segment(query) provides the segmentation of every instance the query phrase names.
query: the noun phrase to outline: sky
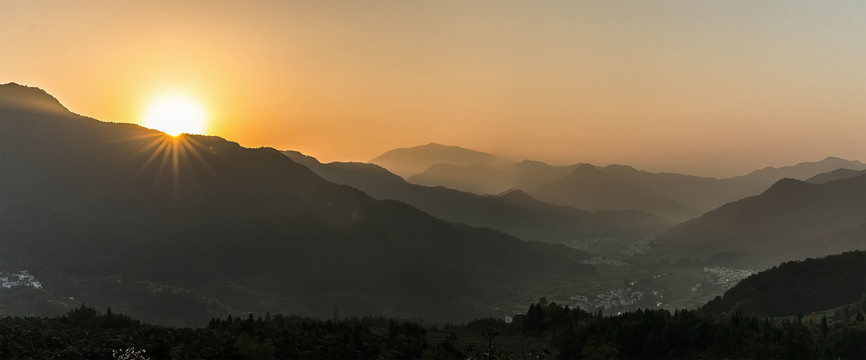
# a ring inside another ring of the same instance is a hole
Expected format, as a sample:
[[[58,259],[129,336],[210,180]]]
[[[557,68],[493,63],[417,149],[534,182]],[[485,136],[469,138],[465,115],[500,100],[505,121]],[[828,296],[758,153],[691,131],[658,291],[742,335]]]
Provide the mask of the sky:
[[[207,134],[221,136],[245,146],[297,150],[326,161],[366,161],[390,149],[436,142],[493,153],[514,160],[532,159],[552,163],[628,164],[641,169],[720,177],[738,175],[767,166],[781,166],[835,156],[866,162],[866,1],[636,1],[32,1],[0,0],[0,83],[13,82],[43,88],[76,113],[106,121],[142,123],[149,105],[165,93],[181,93],[198,101],[207,113]]]

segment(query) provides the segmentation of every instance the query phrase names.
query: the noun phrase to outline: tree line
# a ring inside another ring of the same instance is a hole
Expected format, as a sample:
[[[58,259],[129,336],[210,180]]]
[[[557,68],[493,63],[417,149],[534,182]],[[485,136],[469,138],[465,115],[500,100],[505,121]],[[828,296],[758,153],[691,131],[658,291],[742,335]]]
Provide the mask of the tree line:
[[[722,316],[694,310],[643,309],[612,316],[589,312],[541,299],[508,323],[501,319],[478,319],[465,324],[441,326],[381,317],[354,317],[323,320],[308,317],[264,314],[212,320],[203,328],[174,328],[148,324],[107,310],[102,312],[83,304],[65,315],[51,318],[37,317],[7,317],[0,319],[0,359],[38,358],[141,359],[263,359],[286,358],[335,359],[396,359],[417,358],[440,359],[524,359],[705,358],[866,358],[866,299],[865,295],[857,302],[831,312],[776,319],[744,314],[740,311]],[[518,351],[509,349],[509,341],[532,338],[547,345]],[[470,341],[465,334],[473,334],[484,341]]]

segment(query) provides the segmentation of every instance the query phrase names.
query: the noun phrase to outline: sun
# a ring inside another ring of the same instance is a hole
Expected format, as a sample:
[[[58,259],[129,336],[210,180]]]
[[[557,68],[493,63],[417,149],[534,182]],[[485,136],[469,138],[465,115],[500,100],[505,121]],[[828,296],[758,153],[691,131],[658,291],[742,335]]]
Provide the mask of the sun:
[[[172,136],[176,136],[182,133],[197,134],[202,134],[206,129],[206,113],[197,101],[181,94],[169,94],[159,98],[149,105],[145,114],[144,119],[143,126],[162,131]]]

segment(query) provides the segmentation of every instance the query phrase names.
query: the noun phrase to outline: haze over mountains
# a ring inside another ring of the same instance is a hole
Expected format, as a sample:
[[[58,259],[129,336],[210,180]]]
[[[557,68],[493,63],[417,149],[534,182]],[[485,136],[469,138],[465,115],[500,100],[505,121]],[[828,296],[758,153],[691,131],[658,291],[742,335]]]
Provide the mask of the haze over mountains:
[[[456,146],[447,146],[435,143],[409,148],[392,149],[368,162],[382,166],[403,177],[407,177],[421,172],[437,164],[446,164],[462,166],[477,163],[484,163],[495,166],[507,164],[508,161],[489,154]]]
[[[485,153],[453,146],[445,146],[434,143],[411,148],[392,150],[370,161],[404,176],[408,182],[428,186],[441,186],[481,194],[498,194],[511,189],[519,189],[539,199],[552,203],[587,210],[615,210],[634,209],[662,216],[672,221],[682,221],[741,198],[758,194],[780,179],[787,178],[805,180],[817,174],[843,168],[857,171],[866,169],[865,163],[831,157],[815,162],[807,162],[779,168],[768,167],[742,176],[722,179],[670,173],[653,173],[622,165],[594,166],[587,164],[576,164],[568,166],[554,166],[531,160],[516,163]],[[413,174],[410,170],[430,164],[426,169]],[[417,164],[413,169],[407,164]]]
[[[331,183],[273,149],[247,149],[218,137],[185,135],[175,138],[134,125],[105,123],[70,113],[51,96],[38,89],[9,84],[0,86],[0,161],[2,165],[0,217],[0,271],[29,271],[44,281],[44,297],[60,308],[67,297],[99,306],[111,306],[150,321],[194,324],[225,313],[276,311],[328,316],[337,306],[343,314],[375,314],[457,320],[495,312],[498,289],[529,289],[534,281],[551,276],[571,277],[594,273],[594,267],[578,262],[588,255],[564,246],[522,241],[502,233],[445,222],[397,201],[378,201],[356,189]],[[4,311],[13,311],[18,304],[4,303]]]
[[[646,214],[659,214],[669,219],[693,218],[655,238],[661,245],[651,256],[681,257],[701,259],[710,264],[764,268],[786,260],[826,255],[848,250],[866,248],[866,185],[862,180],[864,164],[832,157],[816,162],[807,162],[780,168],[764,168],[739,177],[719,179],[665,173],[655,174],[622,165],[599,167],[587,164],[559,167],[531,161],[509,164],[498,158],[499,168],[479,162],[467,165],[437,164],[405,181],[377,165],[358,163],[319,163],[315,158],[289,151],[284,153],[329,180],[358,188],[378,198],[395,199],[409,203],[440,218],[497,229],[525,238],[567,243],[571,240],[595,236],[613,238],[634,235],[650,235],[665,225],[656,221],[652,227],[636,228],[638,216],[643,216],[642,224],[648,224]],[[499,182],[508,174],[526,184],[532,184],[533,172],[536,186],[528,186],[534,195],[514,188],[501,195],[480,195],[448,189],[448,185],[459,187],[465,178],[472,182],[468,187],[486,183],[488,178],[498,178]],[[427,148],[442,149],[442,145],[433,144],[414,148],[393,150],[405,161]],[[432,179],[430,173],[442,174],[442,187],[414,185],[410,182],[419,178]],[[734,200],[704,214],[673,199],[679,199],[701,209],[728,198]],[[631,213],[621,211],[596,211],[593,219],[580,209],[636,209],[641,209]],[[479,157],[492,155],[466,150],[467,154]],[[423,158],[429,162],[435,161],[435,150]],[[753,191],[759,194],[744,199],[738,195]],[[544,186],[538,179],[553,180]],[[810,186],[806,182],[826,184],[821,186]],[[459,152],[459,148],[447,147],[448,151]],[[446,170],[455,171],[449,178]],[[808,180],[803,182],[785,176]]]
[[[520,190],[514,190],[502,195],[482,195],[450,189],[446,187],[431,187],[412,184],[376,165],[361,163],[344,163],[336,162],[323,164],[314,158],[294,151],[283,151],[288,157],[306,166],[327,180],[357,188],[378,199],[392,199],[405,202],[440,218],[470,225],[488,227],[518,236],[522,239],[566,243],[573,240],[588,238],[642,238],[655,236],[673,224],[659,217],[633,210],[593,212],[545,203]]]
[[[689,208],[674,200],[630,182],[589,164],[582,164],[565,176],[535,191],[536,195],[541,199],[563,205],[569,205],[580,208],[606,210],[636,209],[663,216],[670,219],[679,220],[699,215],[698,211]]]
[[[765,168],[740,177],[722,179],[641,171],[625,165],[594,166],[589,164],[554,166],[534,161],[512,162],[481,152],[434,144],[388,152],[373,160],[412,175],[405,179],[378,165],[363,163],[327,163],[297,152],[245,148],[219,137],[185,135],[173,137],[135,125],[108,123],[73,114],[44,91],[11,83],[0,87],[0,272],[29,271],[45,284],[43,289],[4,298],[1,312],[23,314],[63,311],[82,302],[114,308],[148,321],[199,324],[213,316],[264,311],[330,316],[337,307],[342,314],[376,314],[450,321],[509,314],[542,296],[558,297],[589,309],[643,306],[670,306],[664,296],[704,303],[712,293],[692,295],[688,287],[707,278],[703,264],[760,270],[784,261],[866,248],[866,177],[863,163],[833,158],[781,168]],[[671,271],[681,258],[689,261]],[[429,180],[434,186],[414,184]]]

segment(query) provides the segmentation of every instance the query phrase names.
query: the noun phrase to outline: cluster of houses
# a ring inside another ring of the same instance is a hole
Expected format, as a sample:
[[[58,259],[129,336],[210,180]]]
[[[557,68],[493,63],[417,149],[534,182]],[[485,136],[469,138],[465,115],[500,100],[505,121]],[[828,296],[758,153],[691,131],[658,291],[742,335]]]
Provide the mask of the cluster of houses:
[[[15,273],[0,272],[0,288],[8,289],[14,287],[32,287],[38,289],[42,288],[41,283],[32,275],[25,270]]]
[[[713,267],[704,267],[704,272],[710,274],[708,280],[711,284],[723,289],[726,290],[731,288],[742,280],[757,273],[753,270],[747,269],[739,269],[715,266]]]
[[[629,287],[613,289],[607,292],[595,295],[592,299],[583,295],[577,295],[569,297],[576,305],[582,309],[590,311],[594,311],[600,308],[607,310],[623,307],[630,307],[636,305],[645,296],[644,292]]]
[[[625,244],[624,249],[620,251],[620,254],[624,256],[632,256],[644,254],[649,251],[652,246],[652,238],[647,238],[645,239],[639,240]]]

